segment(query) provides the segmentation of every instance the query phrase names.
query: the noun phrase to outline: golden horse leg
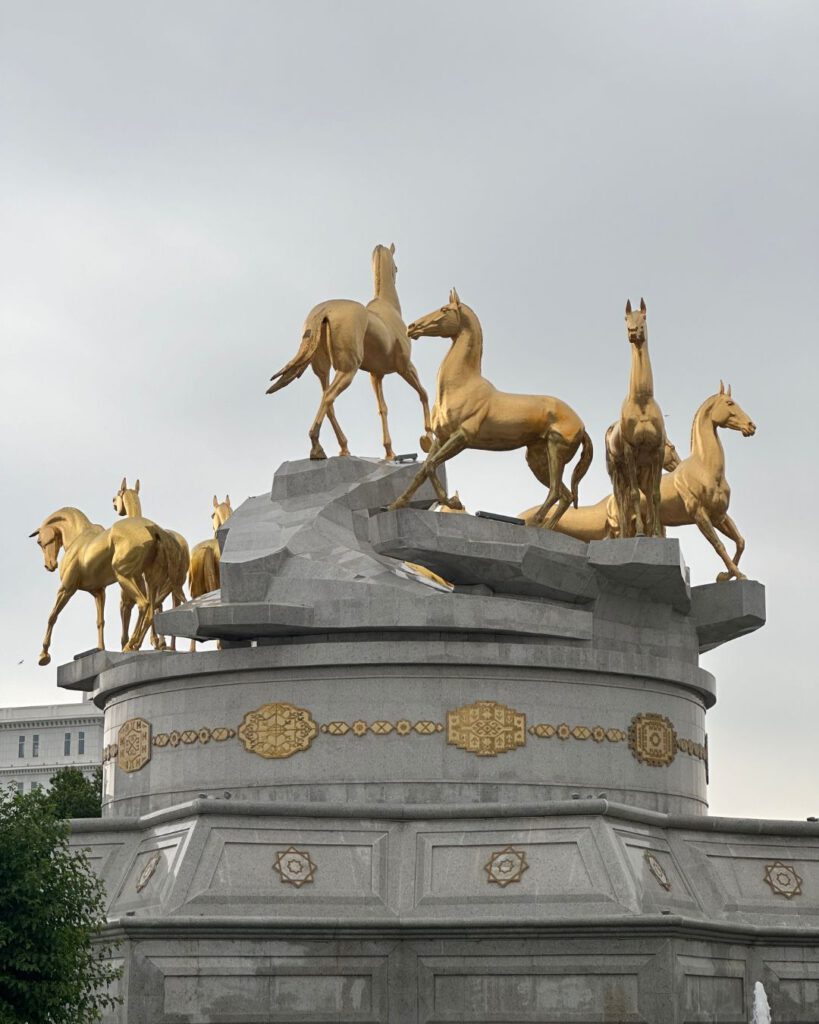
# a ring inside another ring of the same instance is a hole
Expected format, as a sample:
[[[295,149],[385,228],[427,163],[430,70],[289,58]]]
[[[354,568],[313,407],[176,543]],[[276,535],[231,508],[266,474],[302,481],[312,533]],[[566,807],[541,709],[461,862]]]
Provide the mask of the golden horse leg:
[[[335,400],[351,383],[358,368],[351,370],[337,370],[332,382],[329,387],[323,394],[317,414],[309,431],[309,435],[312,445],[309,458],[319,460],[327,457],[319,442],[320,430],[324,419]]]
[[[546,499],[533,518],[533,524],[540,526],[544,525],[548,513],[556,504],[558,508],[546,526],[552,530],[571,502],[571,495],[563,483],[562,476],[568,459],[560,456],[558,449],[561,443],[559,436],[551,432],[547,435],[545,443],[547,460],[549,488]],[[560,505],[563,492],[568,493],[568,499],[562,509]]]
[[[432,481],[438,495],[444,494],[443,502],[449,505],[450,501],[446,496],[443,488],[435,473],[438,467],[468,447],[468,442],[462,428],[454,432],[445,443],[430,453],[420,470],[404,493],[389,506],[389,511],[405,507],[416,490],[428,479]]]
[[[371,382],[375,393],[378,411],[382,425],[382,433],[383,445],[385,449],[385,460],[390,461],[394,460],[395,454],[392,448],[391,438],[389,432],[387,416],[388,410],[383,393],[383,377],[371,372]]]
[[[139,610],[137,622],[133,632],[130,637],[123,646],[123,651],[138,651],[145,634],[152,621],[152,616],[149,616],[150,608],[150,597],[145,594],[140,584],[145,585],[142,577],[129,577],[114,569],[115,575],[125,595],[130,602],[129,608],[136,604]]]
[[[98,647],[101,651],[105,649],[104,634],[104,619],[105,597],[105,587],[93,593],[96,604],[97,616]]]
[[[726,514],[720,522],[714,524],[716,529],[724,535],[733,540],[736,545],[736,549],[733,561],[735,567],[738,567],[739,562],[746,545],[743,537],[738,530],[733,520]],[[717,582],[728,581],[731,577],[730,573],[718,573]],[[745,578],[740,575],[737,578]]]
[[[408,361],[405,367],[398,369],[399,376],[404,380],[415,390],[419,397],[422,405],[425,435],[420,440],[420,444],[423,451],[430,453],[433,445],[433,438],[428,395],[421,382],[417,370],[412,362]]]
[[[657,455],[654,462],[644,469],[639,482],[640,490],[645,496],[646,508],[645,523],[647,536],[664,536],[660,516],[660,484],[664,454],[664,448]]]
[[[632,516],[634,520],[634,533],[629,532],[626,536],[644,536],[644,526],[642,514],[641,501],[634,450],[629,443],[625,442],[623,446],[623,457],[628,493],[628,517],[627,522],[631,523]]]
[[[58,590],[55,603],[49,616],[41,653],[38,659],[39,666],[45,666],[49,664],[51,660],[49,653],[53,628],[61,611],[68,602],[75,591],[69,591],[61,586]]]
[[[706,511],[699,505],[694,512],[693,517],[696,524],[724,563],[728,571],[718,574],[717,581],[722,582],[729,580],[733,577],[740,579],[746,578],[740,571],[737,566],[730,558],[724,546],[720,540],[712,523]]]
[[[130,633],[130,623],[131,613],[135,603],[126,594],[125,590],[121,589],[120,609],[121,627],[121,649],[125,649]]]
[[[332,403],[327,410],[327,417],[330,421],[340,448],[339,456],[349,456],[348,441],[336,417]],[[313,368],[319,378],[323,392],[326,392],[329,386],[329,373],[327,369],[323,368],[321,370]]]

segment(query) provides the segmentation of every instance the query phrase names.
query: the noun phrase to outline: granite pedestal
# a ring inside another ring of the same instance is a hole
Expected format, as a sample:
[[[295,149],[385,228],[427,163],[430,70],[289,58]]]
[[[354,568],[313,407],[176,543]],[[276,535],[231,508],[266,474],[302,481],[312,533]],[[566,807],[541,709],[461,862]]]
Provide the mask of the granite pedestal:
[[[707,815],[708,748],[705,715],[716,699],[714,678],[698,666],[698,655],[764,624],[764,588],[751,580],[692,588],[677,540],[643,539],[585,544],[542,530],[431,510],[432,489],[419,490],[414,508],[386,512],[417,467],[352,458],[284,464],[269,495],[245,501],[222,529],[222,590],[160,616],[161,629],[178,637],[221,638],[221,652],[92,654],[60,669],[60,685],[91,691],[105,714],[104,817],[74,823],[74,843],[88,847],[110,895],[109,931],[122,939],[124,1006],[110,1019],[133,1024],[184,1022],[441,1021],[646,1022],[746,1021],[754,981],[765,983],[777,1023],[819,1021],[819,824],[715,819]]]

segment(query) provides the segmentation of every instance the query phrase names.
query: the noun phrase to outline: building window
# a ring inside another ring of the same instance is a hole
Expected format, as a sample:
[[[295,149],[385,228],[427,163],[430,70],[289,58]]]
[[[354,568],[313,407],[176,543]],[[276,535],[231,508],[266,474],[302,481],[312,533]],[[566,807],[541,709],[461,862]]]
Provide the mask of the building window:
[[[64,756],[71,756],[71,733],[67,731],[64,735]]]
[[[25,757],[25,736],[21,735],[18,739],[18,757],[21,758]]]
[[[39,757],[39,734],[34,734],[32,741],[32,757]]]
[[[22,794],[24,789],[24,783],[21,781],[16,781],[14,785],[18,794]]]
[[[78,754],[83,755],[85,752],[85,733],[81,729],[78,733]]]
[[[32,781],[30,787],[32,792],[42,789],[42,784],[36,781]]]

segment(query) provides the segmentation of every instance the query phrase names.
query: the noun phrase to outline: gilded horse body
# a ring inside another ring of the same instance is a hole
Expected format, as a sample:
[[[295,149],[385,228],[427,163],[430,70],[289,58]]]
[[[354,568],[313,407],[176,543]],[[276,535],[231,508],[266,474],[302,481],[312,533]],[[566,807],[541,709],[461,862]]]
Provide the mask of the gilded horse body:
[[[515,395],[498,391],[481,373],[483,340],[480,322],[472,309],[460,302],[456,291],[452,288],[449,304],[413,322],[407,329],[411,337],[429,336],[451,338],[452,344],[439,369],[432,419],[435,441],[426,461],[409,487],[393,504],[392,508],[404,507],[424,480],[430,480],[441,502],[456,508],[460,503],[447,497],[435,473],[439,466],[465,449],[505,451],[525,447],[528,465],[538,480],[550,489],[535,518],[539,526],[544,522],[548,513],[555,509],[546,525],[553,529],[571,503],[577,504],[577,488],[592,459],[592,444],[581,419],[567,404],[551,396]],[[571,491],[562,483],[564,468],[582,446],[582,452],[573,472]]]
[[[733,399],[730,388],[726,391],[721,383],[720,391],[705,400],[694,415],[691,436],[691,454],[662,476],[660,483],[660,520],[663,527],[696,525],[725,564],[726,571],[718,573],[717,582],[745,578],[737,567],[746,544],[728,513],[731,491],[725,476],[725,455],[717,430],[724,428],[739,431],[745,436],[754,436],[756,425]],[[619,534],[614,496],[608,496],[595,505],[569,510],[559,523],[557,530],[584,541],[599,540]],[[735,542],[736,550],[732,560],[718,536],[719,532]],[[538,509],[534,507],[522,513],[521,517],[531,524]],[[676,450],[666,445],[666,469]]]
[[[188,544],[185,538],[177,532],[165,529],[168,545],[167,575],[161,582],[156,595],[156,611],[160,611],[164,600],[170,595],[175,608],[186,601],[183,588],[190,560]],[[137,480],[134,488],[128,488],[126,478],[123,478],[120,488],[113,498],[113,507],[118,516],[134,519],[142,519],[141,501],[139,497],[140,481]],[[127,642],[131,612],[134,604],[132,596],[123,590],[120,607],[123,645]],[[151,627],[152,645],[159,650],[165,646],[164,641],[158,636],[152,620]],[[175,638],[171,646],[175,650]]]
[[[644,534],[644,523],[648,535],[661,535],[660,510],[660,479],[662,475],[666,436],[663,415],[654,397],[653,375],[648,348],[645,301],[641,299],[640,311],[633,311],[629,300],[626,305],[625,316],[628,338],[631,348],[631,366],[628,394],[622,405],[620,419],[609,428],[605,437],[606,462],[617,506],[622,536],[627,537]],[[641,498],[645,497],[645,510]]]
[[[220,588],[220,564],[221,554],[218,542],[215,537],[196,543],[191,552],[188,586],[191,598],[197,598]],[[232,511],[229,494],[221,503],[214,494],[213,500],[212,526],[215,533],[230,517]],[[191,640],[190,651],[196,650],[196,640]],[[217,640],[217,646],[221,647],[221,642]]]
[[[317,414],[310,429],[311,459],[325,459],[326,455],[319,441],[321,427],[325,416],[330,420],[343,456],[349,455],[347,440],[335,416],[334,402],[350,384],[359,369],[370,373],[382,426],[383,443],[387,460],[394,458],[387,417],[388,412],[383,393],[383,376],[396,372],[418,393],[423,409],[425,436],[421,444],[427,451],[431,445],[429,399],[411,359],[411,342],[403,319],[395,284],[397,268],[393,258],[395,247],[378,245],[373,252],[374,298],[366,305],[350,300],[328,300],[314,307],[305,320],[301,344],[296,356],[270,379],[274,382],[267,390],[268,395],[276,392],[301,376],[309,365],[319,378],[323,393]],[[335,369],[335,375],[330,382],[330,371]]]
[[[47,628],[38,662],[41,666],[51,663],[49,651],[53,628],[61,611],[78,589],[92,594],[96,601],[98,646],[104,650],[104,621],[105,587],[117,582],[139,608],[139,616],[133,633],[124,640],[123,649],[137,651],[152,623],[157,594],[168,571],[169,560],[173,558],[165,532],[151,521],[132,519],[116,523],[108,530],[91,522],[79,509],[64,506],[52,514],[29,536],[36,537],[43,554],[45,568],[52,572],[57,569],[60,550],[65,549],[59,565],[60,584],[54,606],[49,616]]]

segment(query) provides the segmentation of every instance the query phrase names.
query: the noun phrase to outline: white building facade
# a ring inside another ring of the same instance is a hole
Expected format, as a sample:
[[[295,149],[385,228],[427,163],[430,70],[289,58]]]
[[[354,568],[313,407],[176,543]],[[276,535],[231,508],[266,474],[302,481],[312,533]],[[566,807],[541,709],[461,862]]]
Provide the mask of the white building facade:
[[[47,790],[51,778],[61,767],[77,767],[89,776],[102,761],[103,713],[91,702],[8,708],[0,708],[0,786],[14,785],[20,793],[40,787]]]

